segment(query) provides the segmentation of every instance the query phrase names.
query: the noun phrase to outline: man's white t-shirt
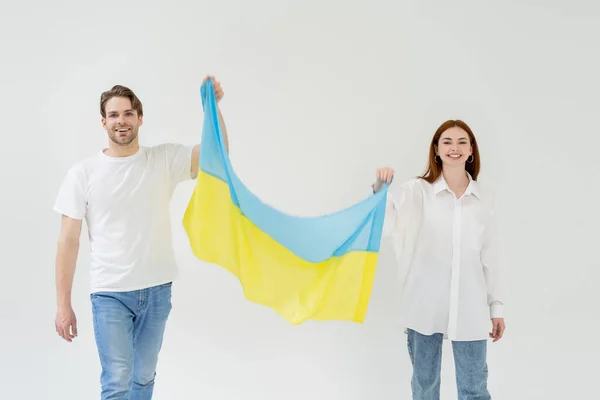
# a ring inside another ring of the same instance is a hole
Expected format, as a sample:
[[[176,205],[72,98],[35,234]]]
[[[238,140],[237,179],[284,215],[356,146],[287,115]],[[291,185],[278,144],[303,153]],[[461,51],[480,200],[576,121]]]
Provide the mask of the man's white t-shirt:
[[[57,196],[54,208],[56,212],[75,219],[85,219],[88,227],[91,256],[90,277],[91,292],[106,291],[125,291],[136,290],[170,282],[176,278],[177,268],[172,243],[170,212],[170,201],[177,184],[191,178],[191,163],[192,147],[176,144],[165,144],[152,147],[141,146],[136,154],[126,157],[109,157],[103,151],[73,166],[68,172]]]

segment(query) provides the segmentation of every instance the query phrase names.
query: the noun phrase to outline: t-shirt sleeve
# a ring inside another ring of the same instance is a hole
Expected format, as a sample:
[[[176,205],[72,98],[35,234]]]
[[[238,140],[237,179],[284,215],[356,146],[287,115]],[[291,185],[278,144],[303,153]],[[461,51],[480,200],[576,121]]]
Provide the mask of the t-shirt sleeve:
[[[168,172],[173,184],[176,184],[183,181],[192,179],[191,172],[191,162],[193,146],[190,146],[178,144],[165,144],[164,148],[167,164]]]
[[[80,175],[74,167],[68,171],[60,187],[54,203],[54,211],[71,218],[81,220],[85,218],[86,212],[86,201],[85,186],[81,174]]]

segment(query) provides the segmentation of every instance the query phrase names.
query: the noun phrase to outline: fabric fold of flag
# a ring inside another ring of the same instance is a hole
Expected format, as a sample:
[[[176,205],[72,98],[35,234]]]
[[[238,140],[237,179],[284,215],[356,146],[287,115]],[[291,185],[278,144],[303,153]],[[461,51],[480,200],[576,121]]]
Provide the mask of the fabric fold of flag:
[[[364,322],[370,298],[378,257],[386,204],[387,187],[364,200],[340,211],[318,217],[302,217],[287,215],[264,203],[243,184],[233,170],[220,129],[216,101],[211,81],[207,80],[200,89],[204,114],[201,143],[199,173],[195,188],[183,217],[183,224],[193,252],[198,259],[221,266],[237,277],[241,284],[245,299],[272,308],[291,324],[297,325],[309,320],[346,320],[360,323]]]

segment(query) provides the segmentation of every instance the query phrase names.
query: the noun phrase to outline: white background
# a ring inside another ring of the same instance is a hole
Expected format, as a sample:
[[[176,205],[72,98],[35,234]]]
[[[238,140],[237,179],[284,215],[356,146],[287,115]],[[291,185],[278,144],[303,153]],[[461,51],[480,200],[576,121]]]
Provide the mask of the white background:
[[[519,1],[302,1],[199,1],[186,3],[110,1],[3,2],[0,14],[1,52],[1,198],[2,282],[0,316],[0,399],[99,399],[99,367],[93,335],[89,303],[87,238],[84,232],[72,297],[79,324],[79,338],[69,345],[55,334],[54,260],[60,217],[52,212],[54,196],[68,168],[108,143],[99,116],[99,94],[116,83],[130,86],[144,102],[145,123],[140,132],[141,144],[167,142],[196,143],[201,136],[202,113],[199,89],[205,74],[215,74],[227,92],[221,105],[229,129],[233,165],[246,184],[264,200],[289,214],[314,215],[337,210],[366,198],[377,166],[393,166],[401,180],[423,172],[429,141],[437,126],[447,118],[461,118],[471,125],[480,143],[483,162],[481,179],[493,183],[501,196],[503,261],[510,280],[505,339],[489,347],[490,390],[495,400],[590,399],[597,395],[599,267],[598,248],[600,72],[600,11],[593,1]],[[174,306],[160,359],[154,399],[300,399],[410,399],[410,372],[404,335],[395,315],[398,296],[393,259],[388,246],[384,246],[366,323],[310,322],[294,328],[269,309],[246,302],[235,278],[219,267],[201,263],[192,256],[180,221],[195,183],[181,184],[171,204],[181,278],[174,286]],[[443,365],[442,399],[456,398],[451,346],[446,344]]]

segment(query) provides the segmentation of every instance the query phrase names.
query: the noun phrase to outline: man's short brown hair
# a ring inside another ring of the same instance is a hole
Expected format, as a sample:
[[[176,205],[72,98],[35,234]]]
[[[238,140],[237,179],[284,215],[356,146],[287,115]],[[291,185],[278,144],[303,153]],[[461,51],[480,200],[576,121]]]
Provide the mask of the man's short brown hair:
[[[133,108],[139,116],[143,116],[143,110],[142,103],[132,90],[127,87],[120,85],[114,85],[110,90],[106,91],[101,94],[100,105],[100,109],[102,117],[106,119],[106,114],[105,105],[111,98],[116,97],[125,97],[129,99]]]

